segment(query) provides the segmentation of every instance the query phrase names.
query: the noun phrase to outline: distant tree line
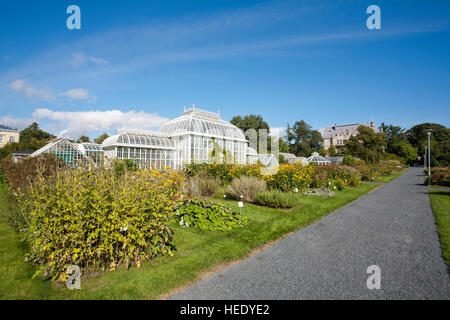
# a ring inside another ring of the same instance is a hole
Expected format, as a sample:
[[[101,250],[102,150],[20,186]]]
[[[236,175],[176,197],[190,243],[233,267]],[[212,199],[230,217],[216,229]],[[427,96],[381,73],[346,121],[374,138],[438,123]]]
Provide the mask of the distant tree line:
[[[371,163],[375,163],[382,159],[398,159],[405,163],[411,164],[424,155],[427,144],[427,131],[431,129],[431,166],[450,166],[450,129],[442,125],[433,123],[424,123],[416,125],[407,130],[395,125],[387,125],[382,123],[378,132],[364,126],[358,127],[358,134],[347,141],[344,146],[343,154],[357,157]],[[336,149],[333,145],[326,152],[323,146],[323,138],[319,131],[314,129],[303,120],[295,121],[291,126],[288,122],[285,135],[279,138],[279,153],[291,153],[297,156],[309,157],[314,150],[322,155],[337,156]],[[40,129],[38,122],[33,122],[30,126],[20,131],[20,141],[9,143],[0,149],[0,160],[7,156],[14,150],[35,151],[47,144],[55,136]],[[270,136],[270,127],[261,115],[250,114],[249,115],[233,117],[230,122],[245,132],[250,129],[254,129],[259,136],[259,129],[265,129]],[[93,140],[100,145],[109,135],[104,133]],[[90,142],[90,138],[84,135],[76,141],[80,142]],[[267,139],[267,152],[271,152],[271,139]]]
[[[370,163],[375,163],[382,159],[398,159],[404,163],[411,164],[418,161],[419,156],[422,160],[427,142],[427,131],[431,128],[431,166],[448,166],[450,162],[450,129],[440,124],[428,123],[418,124],[407,130],[395,125],[385,125],[383,122],[377,132],[365,126],[358,127],[358,134],[345,142],[342,155],[350,155],[364,160]],[[291,153],[297,156],[309,157],[315,151],[324,156],[338,156],[335,146],[330,146],[328,150],[323,149],[323,138],[319,131],[313,130],[311,126],[303,120],[295,121],[293,125],[288,124],[284,137],[280,137],[279,152]],[[261,115],[234,116],[230,122],[245,131],[254,128],[257,132],[261,129],[265,129],[270,133],[270,127]],[[268,143],[268,151],[271,151],[269,138]]]

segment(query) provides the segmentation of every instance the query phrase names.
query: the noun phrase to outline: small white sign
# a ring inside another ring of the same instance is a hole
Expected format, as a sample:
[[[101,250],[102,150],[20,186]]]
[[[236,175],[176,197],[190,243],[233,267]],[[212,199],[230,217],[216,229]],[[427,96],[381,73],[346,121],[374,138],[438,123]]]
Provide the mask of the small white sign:
[[[238,202],[238,206],[241,207],[243,207],[243,202]]]

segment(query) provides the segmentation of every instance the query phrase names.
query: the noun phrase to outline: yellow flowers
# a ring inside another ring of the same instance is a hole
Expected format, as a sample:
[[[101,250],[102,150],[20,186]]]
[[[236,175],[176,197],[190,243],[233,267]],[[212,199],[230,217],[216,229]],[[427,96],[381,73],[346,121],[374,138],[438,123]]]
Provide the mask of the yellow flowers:
[[[291,164],[284,164],[280,165],[278,170],[276,174],[263,176],[263,179],[267,182],[268,186],[272,188],[276,188],[285,191],[291,191],[296,188],[301,189],[305,189],[312,181],[312,176],[314,171],[312,167],[310,166],[303,167],[302,165],[298,164]]]

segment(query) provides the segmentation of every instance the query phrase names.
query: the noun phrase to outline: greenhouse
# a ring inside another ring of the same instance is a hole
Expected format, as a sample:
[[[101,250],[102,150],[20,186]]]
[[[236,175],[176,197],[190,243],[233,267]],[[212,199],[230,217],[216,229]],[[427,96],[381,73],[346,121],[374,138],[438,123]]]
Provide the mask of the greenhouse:
[[[62,138],[58,138],[51,141],[46,145],[40,149],[31,154],[31,156],[37,156],[41,154],[51,154],[62,159],[67,166],[74,167],[78,165],[82,165],[92,163],[99,166],[103,161],[103,151],[99,144],[89,143],[76,143],[68,139]]]
[[[189,163],[214,162],[244,164],[246,163],[246,155],[247,141],[242,130],[228,122],[221,119],[219,114],[194,108],[193,107],[184,111],[183,115],[173,120],[169,121],[162,126],[161,132],[172,139],[176,145],[175,166],[177,168]]]
[[[319,153],[315,152],[313,152],[310,157],[309,157],[306,159],[308,163],[326,164],[330,164],[331,162],[326,158],[319,155]]]
[[[167,137],[162,135],[158,132],[127,130],[119,130],[117,134],[104,140],[101,146],[104,151],[105,157],[112,159],[112,158],[127,159],[134,159],[136,165],[140,168],[160,170],[166,167],[174,168],[175,148],[174,141]]]
[[[180,169],[186,164],[197,163],[210,163],[251,164],[260,163],[264,165],[273,166],[278,164],[276,157],[270,154],[258,154],[254,149],[249,147],[243,131],[229,122],[221,119],[219,114],[192,107],[188,109],[179,117],[165,123],[159,131],[150,131],[123,129],[118,130],[117,134],[105,139],[101,145],[90,143],[76,143],[68,139],[62,138],[55,139],[45,146],[32,154],[34,156],[44,153],[50,153],[63,159],[65,163],[72,167],[79,163],[93,163],[99,165],[106,159],[133,159],[139,168],[160,170],[165,168]]]

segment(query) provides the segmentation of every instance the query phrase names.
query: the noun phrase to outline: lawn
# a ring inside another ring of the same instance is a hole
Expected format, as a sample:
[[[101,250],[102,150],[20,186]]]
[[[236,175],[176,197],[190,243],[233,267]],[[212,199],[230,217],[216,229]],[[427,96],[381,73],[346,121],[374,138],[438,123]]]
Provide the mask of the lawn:
[[[156,299],[175,289],[193,282],[201,276],[219,266],[246,257],[255,249],[288,233],[310,225],[332,212],[376,188],[377,184],[362,184],[358,187],[338,191],[334,197],[326,198],[311,196],[300,196],[301,205],[289,210],[274,209],[248,204],[244,205],[243,212],[248,218],[248,225],[244,228],[238,228],[232,231],[224,232],[201,231],[173,225],[177,250],[173,257],[166,256],[156,258],[143,264],[140,269],[135,268],[125,269],[93,275],[86,279],[82,279],[82,290],[68,290],[63,283],[54,283],[37,278],[31,280],[36,268],[22,261],[28,245],[20,241],[20,235],[6,223],[5,218],[0,218],[0,272],[2,279],[0,286],[0,299]],[[236,201],[220,201],[238,210]],[[4,186],[0,186],[0,204],[4,199]]]
[[[431,205],[436,219],[436,223],[440,238],[441,245],[442,251],[443,256],[450,269],[450,191],[441,191],[429,190]]]
[[[375,178],[375,182],[383,183],[387,183],[390,182],[400,176],[407,172],[408,169],[402,169],[401,171],[395,172],[388,176],[380,176]]]

